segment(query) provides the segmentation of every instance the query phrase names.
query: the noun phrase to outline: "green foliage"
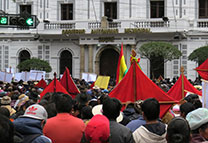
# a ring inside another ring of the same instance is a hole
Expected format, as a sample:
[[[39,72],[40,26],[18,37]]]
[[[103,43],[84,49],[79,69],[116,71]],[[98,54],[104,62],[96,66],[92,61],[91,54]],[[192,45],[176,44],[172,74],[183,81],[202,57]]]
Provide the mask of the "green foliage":
[[[17,65],[17,68],[21,71],[25,71],[36,70],[40,70],[48,72],[51,72],[52,70],[52,69],[49,63],[46,61],[36,58],[31,58],[33,59],[29,59],[24,61]]]
[[[176,47],[169,43],[163,42],[150,42],[145,44],[140,47],[139,52],[142,55],[140,56],[144,56],[150,60],[151,60],[152,57],[158,57],[162,56],[163,57],[165,61],[164,62],[170,61],[174,59],[178,59],[182,54]]]
[[[208,46],[204,46],[202,47],[201,47],[195,50],[188,56],[188,60],[194,61],[198,63],[199,65],[203,63],[208,57]]]

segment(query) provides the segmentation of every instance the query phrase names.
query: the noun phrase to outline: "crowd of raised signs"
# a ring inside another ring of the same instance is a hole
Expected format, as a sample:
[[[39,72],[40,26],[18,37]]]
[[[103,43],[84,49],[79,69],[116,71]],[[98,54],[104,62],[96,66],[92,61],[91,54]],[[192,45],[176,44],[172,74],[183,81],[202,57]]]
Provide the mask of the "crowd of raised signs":
[[[166,114],[163,118],[159,118],[160,108],[159,102],[155,98],[150,98],[143,101],[139,100],[133,103],[122,105],[118,99],[109,97],[108,94],[115,86],[115,81],[111,80],[109,83],[108,89],[101,89],[96,86],[92,87],[91,84],[84,80],[74,79],[75,84],[79,88],[80,92],[73,100],[71,96],[59,92],[57,93],[46,93],[41,100],[39,95],[44,90],[35,86],[36,82],[31,81],[25,82],[21,80],[18,82],[5,83],[0,81],[0,135],[0,143],[7,143],[77,143],[81,142],[92,143],[155,143],[192,143],[207,142],[208,138],[208,109],[202,107],[202,103],[198,95],[190,94],[178,105],[174,105]],[[166,92],[173,86],[177,79],[165,79],[160,81],[154,80],[154,82]],[[194,85],[202,85],[198,78],[194,81],[188,80]]]

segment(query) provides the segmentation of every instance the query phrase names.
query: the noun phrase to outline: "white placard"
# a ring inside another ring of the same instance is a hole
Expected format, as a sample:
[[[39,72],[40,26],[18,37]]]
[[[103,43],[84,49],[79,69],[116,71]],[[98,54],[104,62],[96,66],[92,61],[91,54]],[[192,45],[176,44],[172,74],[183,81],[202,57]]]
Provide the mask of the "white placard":
[[[6,68],[6,72],[9,73],[14,73],[14,68]]]
[[[92,73],[82,73],[82,79],[83,79],[87,82],[94,81],[92,82],[96,81],[97,75]]]
[[[30,78],[28,79],[33,80],[41,80],[43,76],[43,79],[45,79],[45,76],[46,72],[44,71],[34,70],[30,70]]]
[[[204,80],[202,80],[202,98],[203,106],[204,108],[208,108],[208,81]]]
[[[5,72],[0,72],[0,79],[1,81],[11,83],[13,75],[12,77],[12,75],[14,74]]]

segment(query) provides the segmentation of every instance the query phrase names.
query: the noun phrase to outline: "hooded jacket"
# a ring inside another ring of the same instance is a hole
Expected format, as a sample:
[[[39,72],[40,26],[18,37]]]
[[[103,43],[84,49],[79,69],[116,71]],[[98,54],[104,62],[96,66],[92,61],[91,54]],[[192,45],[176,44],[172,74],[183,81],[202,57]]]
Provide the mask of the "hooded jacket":
[[[41,135],[37,137],[30,143],[52,143],[52,141],[47,137],[43,135],[41,124],[41,120],[34,119],[26,117],[20,117],[20,118],[15,119],[13,123],[16,130],[16,131],[20,133],[21,135],[26,136],[37,134]]]
[[[167,143],[166,138],[166,128],[167,126],[161,123],[159,123],[159,124],[155,126],[156,125],[152,126],[155,128],[151,128],[154,130],[151,131],[146,128],[145,125],[140,126],[138,129],[133,132],[133,137],[135,141],[135,143]],[[158,131],[158,133],[154,133],[157,129]],[[162,135],[159,135],[160,134]]]

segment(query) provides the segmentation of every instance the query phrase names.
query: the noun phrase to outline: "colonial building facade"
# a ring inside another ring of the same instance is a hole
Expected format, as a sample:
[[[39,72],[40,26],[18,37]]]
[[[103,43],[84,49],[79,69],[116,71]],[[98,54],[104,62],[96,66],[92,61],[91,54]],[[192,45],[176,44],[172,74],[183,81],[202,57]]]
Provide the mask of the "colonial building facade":
[[[131,50],[134,49],[138,52],[139,48],[145,43],[153,41],[161,41],[168,42],[176,46],[182,53],[180,59],[170,61],[164,64],[164,69],[161,74],[167,78],[172,78],[180,75],[180,67],[184,65],[185,71],[185,75],[189,78],[193,80],[197,77],[197,73],[193,69],[198,66],[195,62],[188,61],[187,56],[194,50],[200,47],[208,44],[208,0],[13,0],[0,0],[0,10],[6,13],[15,14],[26,12],[33,15],[37,15],[40,22],[36,29],[8,28],[0,28],[0,71],[11,66],[17,72],[17,65],[26,59],[34,57],[48,61],[52,67],[52,72],[47,74],[47,78],[52,78],[54,71],[58,74],[62,74],[66,66],[69,67],[72,76],[76,78],[80,78],[82,72],[95,73],[99,75],[109,75],[114,78],[116,74],[116,67],[119,55],[120,48],[122,42],[124,49],[124,55],[126,59],[127,67],[130,67],[130,58]],[[150,63],[145,57],[141,57],[140,65],[147,76],[150,76]]]

